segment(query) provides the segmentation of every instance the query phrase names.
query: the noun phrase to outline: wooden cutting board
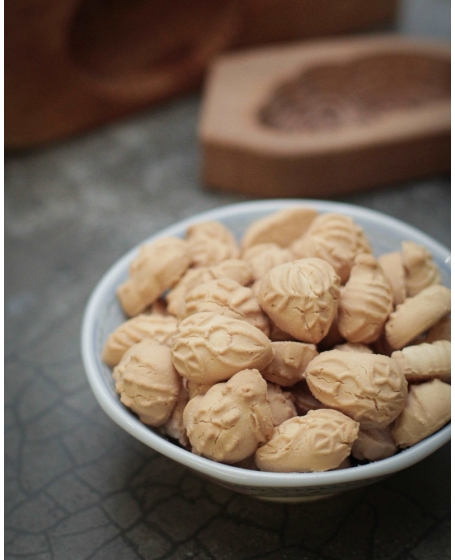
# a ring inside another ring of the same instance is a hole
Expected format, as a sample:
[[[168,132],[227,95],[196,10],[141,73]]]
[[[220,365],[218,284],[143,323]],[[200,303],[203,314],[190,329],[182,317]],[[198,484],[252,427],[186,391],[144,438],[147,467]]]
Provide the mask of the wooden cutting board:
[[[450,169],[450,45],[382,35],[302,43],[289,46],[262,48],[220,57],[210,70],[203,101],[199,130],[202,153],[203,182],[210,188],[237,192],[260,197],[322,197],[445,172]]]
[[[5,145],[7,149],[24,148],[63,138],[113,120],[142,108],[149,107],[195,88],[200,84],[206,67],[219,52],[231,48],[357,31],[391,20],[395,14],[398,0],[218,0],[214,2],[203,0],[178,0],[168,3],[151,0],[16,0],[5,3]]]

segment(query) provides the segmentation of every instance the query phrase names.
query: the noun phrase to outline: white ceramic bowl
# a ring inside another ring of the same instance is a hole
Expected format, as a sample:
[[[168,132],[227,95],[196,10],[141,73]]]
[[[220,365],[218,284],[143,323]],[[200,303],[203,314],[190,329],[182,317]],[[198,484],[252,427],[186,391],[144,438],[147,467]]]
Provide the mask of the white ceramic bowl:
[[[126,279],[129,264],[139,251],[137,245],[110,268],[96,287],[87,305],[82,328],[82,355],[88,379],[97,400],[106,413],[120,426],[133,436],[158,452],[184,465],[203,476],[232,490],[264,499],[283,501],[302,501],[321,498],[334,493],[372,483],[414,464],[431,454],[450,439],[450,424],[416,445],[384,460],[341,470],[318,473],[270,473],[253,471],[217,463],[191,453],[164,438],[145,425],[121,403],[116,393],[110,369],[101,361],[101,351],[107,337],[125,318],[117,301],[115,292],[118,285]],[[432,254],[441,271],[444,285],[450,286],[449,251],[431,238],[408,225],[385,215],[363,208],[339,203],[309,200],[272,200],[243,203],[227,206],[203,213],[179,222],[147,239],[143,243],[165,236],[183,236],[191,224],[209,220],[219,220],[231,229],[239,239],[246,228],[251,222],[273,212],[298,204],[310,205],[320,212],[338,212],[352,217],[365,231],[376,255],[401,249],[401,241],[410,240],[426,246]]]

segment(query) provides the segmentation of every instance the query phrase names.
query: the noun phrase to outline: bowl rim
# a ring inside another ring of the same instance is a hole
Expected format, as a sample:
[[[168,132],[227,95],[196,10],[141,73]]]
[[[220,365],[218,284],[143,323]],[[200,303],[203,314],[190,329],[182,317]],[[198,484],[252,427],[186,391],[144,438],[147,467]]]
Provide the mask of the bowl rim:
[[[118,286],[118,277],[127,267],[138,251],[140,246],[165,236],[180,236],[189,226],[202,221],[215,220],[256,212],[274,212],[298,205],[313,207],[320,212],[339,212],[351,216],[370,220],[392,228],[401,230],[428,247],[433,255],[437,255],[446,262],[450,263],[450,251],[431,237],[404,222],[380,212],[359,206],[343,203],[313,199],[273,199],[264,201],[250,201],[218,207],[181,220],[143,240],[126,253],[107,270],[94,288],[85,308],[81,331],[81,351],[86,374],[92,390],[100,406],[111,419],[131,435],[152,449],[198,472],[226,483],[246,487],[296,488],[351,483],[386,476],[413,465],[428,456],[450,440],[451,434],[450,423],[434,434],[415,445],[389,458],[367,464],[345,469],[322,472],[302,473],[277,473],[249,470],[216,462],[194,454],[167,440],[142,423],[108,390],[99,367],[100,358],[97,354],[95,342],[98,320],[98,311],[105,294]]]

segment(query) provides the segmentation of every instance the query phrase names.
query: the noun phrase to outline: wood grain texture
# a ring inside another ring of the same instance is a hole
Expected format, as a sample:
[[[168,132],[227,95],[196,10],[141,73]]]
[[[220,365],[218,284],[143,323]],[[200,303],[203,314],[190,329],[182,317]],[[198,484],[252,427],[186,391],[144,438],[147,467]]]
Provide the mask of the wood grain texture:
[[[291,196],[315,197],[332,195],[448,171],[450,167],[450,51],[445,45],[390,36],[348,38],[265,48],[224,56],[213,65],[207,82],[199,129],[203,158],[203,181],[208,187],[264,197]],[[263,119],[264,110],[279,90],[295,88],[295,97],[302,97],[289,112],[290,127],[272,126]],[[299,80],[304,83],[305,73],[313,75],[318,68],[326,71],[326,82],[308,104],[308,92],[299,92]],[[364,100],[370,100],[376,93],[358,91],[354,97],[350,93],[355,82],[360,90],[375,80],[378,92],[387,87],[387,95],[378,95],[379,105],[372,110],[361,105]],[[403,68],[389,74],[389,57],[403,57],[398,66],[411,68],[408,80],[396,79],[403,74]],[[361,77],[366,68],[371,76]],[[347,80],[347,85],[339,76],[344,73]],[[431,89],[437,83],[438,94]],[[425,85],[420,94],[421,82]],[[302,113],[305,108],[309,116]]]
[[[10,149],[24,148],[67,137],[183,94],[200,86],[206,68],[216,55],[227,48],[355,31],[391,20],[395,15],[397,0],[360,0],[315,2],[311,0],[248,0],[220,0],[216,2],[193,0],[190,9],[186,0],[177,0],[169,4],[152,0],[133,2],[126,0],[17,0],[5,6],[5,146]]]

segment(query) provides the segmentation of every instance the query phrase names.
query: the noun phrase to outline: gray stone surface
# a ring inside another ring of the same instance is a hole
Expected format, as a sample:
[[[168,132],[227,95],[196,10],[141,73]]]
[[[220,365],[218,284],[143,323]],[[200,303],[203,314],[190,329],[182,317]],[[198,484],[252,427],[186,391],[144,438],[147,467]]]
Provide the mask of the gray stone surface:
[[[64,560],[100,559],[244,560],[248,559],[401,560],[448,559],[450,527],[450,450],[448,445],[420,463],[379,483],[320,502],[298,505],[267,504],[232,493],[202,479],[144,446],[116,426],[98,406],[86,382],[79,351],[79,332],[84,306],[90,293],[103,272],[132,245],[177,220],[211,208],[243,200],[240,196],[208,192],[200,187],[196,124],[201,100],[196,95],[58,145],[6,158],[5,219],[6,278],[5,304],[5,557]],[[346,196],[337,199],[379,210],[414,225],[448,246],[450,242],[450,188],[448,178],[443,177]],[[449,1],[420,2],[405,2],[401,25],[406,32],[447,36]]]

